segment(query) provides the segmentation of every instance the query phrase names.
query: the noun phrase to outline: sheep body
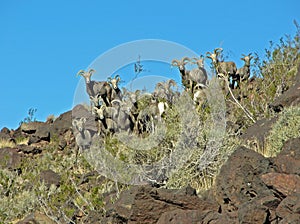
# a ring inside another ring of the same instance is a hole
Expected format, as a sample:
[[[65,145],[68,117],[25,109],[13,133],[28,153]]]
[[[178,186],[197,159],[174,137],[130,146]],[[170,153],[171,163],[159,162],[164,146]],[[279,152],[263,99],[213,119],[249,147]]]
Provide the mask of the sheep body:
[[[89,130],[85,129],[86,118],[83,117],[78,120],[74,120],[73,119],[72,124],[75,130],[75,136],[76,142],[79,148],[79,151],[82,151],[86,149],[90,146],[92,141],[91,134]]]

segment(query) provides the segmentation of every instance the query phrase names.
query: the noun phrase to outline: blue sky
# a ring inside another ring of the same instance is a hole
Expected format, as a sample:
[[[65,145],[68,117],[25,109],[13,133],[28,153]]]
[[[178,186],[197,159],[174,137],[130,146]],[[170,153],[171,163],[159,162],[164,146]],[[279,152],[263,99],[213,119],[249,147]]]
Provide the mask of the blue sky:
[[[192,0],[188,1],[132,1],[68,0],[61,1],[55,0],[47,1],[29,0],[23,1],[12,0],[8,1],[0,0],[0,59],[1,71],[0,94],[1,98],[0,115],[0,127],[17,128],[20,121],[26,118],[29,108],[37,108],[36,119],[44,121],[50,113],[56,116],[72,108],[74,96],[80,78],[75,76],[78,70],[85,69],[100,55],[121,44],[132,41],[144,39],[160,39],[175,42],[185,46],[200,54],[221,46],[230,59],[237,62],[238,67],[243,64],[239,59],[242,53],[257,52],[260,56],[264,56],[264,49],[268,47],[271,40],[276,42],[285,34],[294,35],[296,29],[293,23],[294,19],[300,22],[299,14],[300,0],[253,0],[240,1],[236,0],[226,1],[221,0],[209,1]]]

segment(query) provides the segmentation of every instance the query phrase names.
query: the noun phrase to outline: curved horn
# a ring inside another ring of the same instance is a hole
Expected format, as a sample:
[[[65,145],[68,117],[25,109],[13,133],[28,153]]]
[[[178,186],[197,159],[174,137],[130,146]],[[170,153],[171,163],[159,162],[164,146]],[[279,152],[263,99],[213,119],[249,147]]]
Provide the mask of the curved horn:
[[[168,84],[169,88],[171,86],[177,86],[177,82],[176,84],[175,80],[171,79],[168,80]]]
[[[210,58],[212,54],[211,52],[206,52],[206,57],[209,57]]]
[[[118,83],[121,79],[119,75],[118,75],[116,75],[115,78],[117,81]]]
[[[81,71],[77,71],[79,72],[75,75],[77,76],[81,75],[82,77],[85,72],[84,70],[79,70]]]
[[[173,59],[171,63],[172,66],[178,66],[180,64],[179,60],[175,59]]]
[[[107,80],[108,83],[111,83],[112,78],[110,77],[108,77]]]
[[[191,59],[187,57],[183,57],[181,60],[181,61],[183,64],[184,65],[191,61]]]
[[[223,51],[223,49],[221,48],[216,48],[215,50],[214,48],[214,53],[217,54]]]
[[[92,74],[91,75],[96,72],[94,69],[89,69],[88,73]]]
[[[196,64],[196,63],[198,59],[197,57],[193,57],[192,59],[191,57],[191,62],[192,64]]]

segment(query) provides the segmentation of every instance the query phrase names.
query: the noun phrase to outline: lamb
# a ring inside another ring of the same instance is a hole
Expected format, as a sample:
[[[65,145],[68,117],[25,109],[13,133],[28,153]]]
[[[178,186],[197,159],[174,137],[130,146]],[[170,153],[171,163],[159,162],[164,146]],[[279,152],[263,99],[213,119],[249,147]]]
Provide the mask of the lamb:
[[[218,57],[220,53],[223,49],[221,48],[216,48],[215,50],[214,48],[214,53],[208,52],[206,53],[208,58],[210,58],[211,59],[214,66],[217,74],[225,74],[228,78],[229,82],[231,77],[232,81],[232,82],[230,85],[231,89],[234,89],[235,83],[236,82],[238,82],[239,78],[236,73],[237,73],[237,68],[235,63],[231,61],[226,62],[222,61],[219,61]]]
[[[118,84],[120,81],[121,80],[119,75],[117,75],[113,78],[109,77],[107,80],[109,84],[111,84],[112,87],[111,100],[122,100],[123,96],[122,97],[122,93],[119,87],[118,88]]]
[[[237,75],[240,79],[240,81],[247,81],[249,79],[250,75],[250,62],[252,58],[253,60],[253,56],[250,55],[253,53],[250,53],[247,55],[242,54],[243,57],[240,59],[243,60],[245,62],[243,67],[239,68],[237,71]]]
[[[103,99],[104,103],[108,106],[110,105],[111,99],[112,89],[108,82],[104,81],[99,81],[101,82],[95,81],[91,81],[91,77],[95,71],[94,69],[89,69],[88,73],[83,70],[81,70],[77,73],[77,77],[79,75],[83,77],[84,77],[86,86],[86,91],[89,96],[93,96],[94,97],[98,95]]]
[[[85,128],[86,119],[87,118],[83,117],[79,119],[80,120],[74,119],[72,122],[72,124],[74,128],[76,142],[79,148],[79,152],[81,152],[84,150],[89,148],[92,142],[91,134],[90,131]],[[78,151],[77,150],[76,157],[77,158]]]

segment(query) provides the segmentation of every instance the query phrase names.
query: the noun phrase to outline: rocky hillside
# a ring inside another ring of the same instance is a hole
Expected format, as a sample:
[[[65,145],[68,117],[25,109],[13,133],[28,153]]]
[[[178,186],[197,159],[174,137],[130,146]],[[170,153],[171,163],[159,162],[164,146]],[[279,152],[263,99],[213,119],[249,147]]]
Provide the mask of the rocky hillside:
[[[247,85],[233,91],[235,99],[239,101],[243,108],[247,108],[255,123],[248,119],[243,110],[233,103],[234,99],[229,96],[226,100],[227,133],[220,153],[214,158],[215,164],[200,172],[198,164],[194,165],[194,158],[181,170],[161,185],[146,184],[138,186],[132,186],[113,181],[103,176],[93,168],[81,154],[77,155],[77,148],[72,127],[72,115],[75,111],[69,111],[56,118],[50,118],[44,122],[25,122],[16,130],[2,128],[0,135],[0,223],[129,223],[156,223],[160,224],[167,223],[274,223],[300,223],[300,82],[299,45],[285,47],[281,45],[282,53],[274,50],[272,58],[258,65],[263,76],[250,79]],[[117,155],[118,143],[113,139],[108,138],[105,143],[110,151]],[[291,61],[288,66],[277,68],[283,58],[285,50],[296,54],[287,54]],[[85,107],[74,107],[77,115],[89,113]],[[134,158],[144,159],[141,154],[134,154]]]

